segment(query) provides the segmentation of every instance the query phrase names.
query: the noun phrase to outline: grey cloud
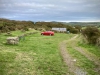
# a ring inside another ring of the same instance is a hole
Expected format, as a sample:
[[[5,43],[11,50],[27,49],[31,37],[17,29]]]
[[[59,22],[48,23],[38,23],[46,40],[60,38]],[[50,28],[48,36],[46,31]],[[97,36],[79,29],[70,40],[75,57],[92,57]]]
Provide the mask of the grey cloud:
[[[90,20],[91,18],[95,20],[100,20],[100,10],[99,12],[100,8],[99,9],[100,5],[100,0],[48,0],[50,1],[46,0],[1,0],[0,3],[0,17],[8,18],[13,19],[17,19],[30,20],[28,19],[33,20],[56,20],[54,21],[59,20],[59,21],[66,20]]]

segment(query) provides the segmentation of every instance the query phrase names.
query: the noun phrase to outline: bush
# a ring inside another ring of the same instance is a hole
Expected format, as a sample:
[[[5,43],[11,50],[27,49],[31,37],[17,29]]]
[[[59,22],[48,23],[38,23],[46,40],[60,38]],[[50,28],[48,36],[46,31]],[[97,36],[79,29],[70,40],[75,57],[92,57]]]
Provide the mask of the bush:
[[[29,28],[25,27],[24,29],[25,31],[29,31]]]
[[[70,29],[71,33],[75,34],[79,33],[79,30],[74,28],[71,30]]]
[[[88,42],[89,44],[93,44],[96,45],[97,43],[97,41],[100,36],[100,31],[95,27],[87,27],[86,29],[82,30],[82,33],[85,38]]]

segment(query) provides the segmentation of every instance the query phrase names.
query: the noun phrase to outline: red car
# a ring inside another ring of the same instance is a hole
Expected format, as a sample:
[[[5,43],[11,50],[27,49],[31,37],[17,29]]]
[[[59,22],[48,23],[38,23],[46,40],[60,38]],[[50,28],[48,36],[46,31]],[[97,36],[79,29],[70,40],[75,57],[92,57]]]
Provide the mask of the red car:
[[[42,32],[41,35],[48,35],[53,36],[54,34],[54,32],[52,31],[44,31],[46,32]]]

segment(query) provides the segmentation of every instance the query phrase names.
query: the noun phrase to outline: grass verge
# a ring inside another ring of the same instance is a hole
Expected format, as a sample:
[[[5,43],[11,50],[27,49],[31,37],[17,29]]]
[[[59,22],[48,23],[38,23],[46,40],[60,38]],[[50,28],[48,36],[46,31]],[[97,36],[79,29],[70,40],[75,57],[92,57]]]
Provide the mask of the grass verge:
[[[100,47],[92,45],[87,44],[79,42],[78,41],[78,45],[85,48],[90,52],[94,54],[98,57],[100,57]]]
[[[78,51],[74,49],[74,47],[78,47],[83,46],[83,44],[79,45],[81,44],[77,43],[81,41],[80,36],[79,37],[67,43],[67,49],[69,53],[70,53],[74,60],[75,58],[77,60],[75,64],[77,66],[81,68],[86,71],[87,71],[87,75],[99,75],[95,70],[96,66],[97,67],[94,63],[94,62],[91,61],[85,56]],[[84,46],[85,49],[86,47],[86,50],[89,50],[89,48]],[[93,49],[94,49],[94,47],[90,48]],[[73,42],[73,43],[72,44],[72,42]],[[90,52],[91,52],[91,51],[90,50]],[[93,53],[94,53],[94,52],[93,51]],[[98,52],[98,54],[99,54],[99,53]]]
[[[69,53],[71,54],[73,58],[77,60],[76,65],[76,66],[80,67],[84,70],[88,72],[87,75],[100,75],[93,70],[96,68],[96,65],[91,61],[87,59],[84,55],[80,54],[81,53],[72,48],[68,48]]]

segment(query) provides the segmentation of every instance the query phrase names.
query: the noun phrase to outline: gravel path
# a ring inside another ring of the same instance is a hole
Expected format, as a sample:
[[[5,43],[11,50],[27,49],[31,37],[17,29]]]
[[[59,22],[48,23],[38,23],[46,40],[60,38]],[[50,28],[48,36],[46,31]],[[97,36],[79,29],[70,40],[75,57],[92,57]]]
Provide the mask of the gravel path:
[[[76,39],[78,35],[74,37],[69,40],[66,40],[60,43],[59,48],[60,46],[60,51],[64,61],[68,67],[69,71],[73,73],[75,75],[86,75],[88,73],[86,72],[80,68],[75,65],[75,64],[77,61],[73,58],[71,56],[68,52],[66,48],[66,43],[70,41],[75,39],[75,37]],[[71,75],[68,73],[66,73],[66,75]]]

